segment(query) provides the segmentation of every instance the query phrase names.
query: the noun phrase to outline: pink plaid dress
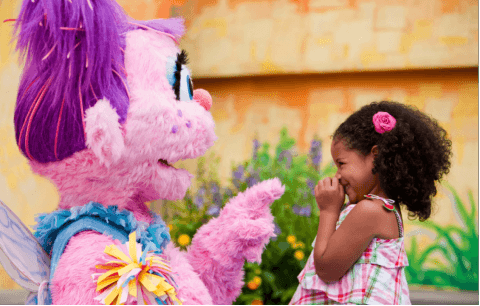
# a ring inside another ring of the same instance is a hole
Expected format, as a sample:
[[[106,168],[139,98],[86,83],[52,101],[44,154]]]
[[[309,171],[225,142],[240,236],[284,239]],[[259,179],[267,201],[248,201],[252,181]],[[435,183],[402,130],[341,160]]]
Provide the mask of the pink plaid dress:
[[[327,284],[322,281],[316,274],[314,265],[313,250],[309,257],[305,267],[298,276],[299,286],[289,304],[318,304],[322,305],[341,304],[380,304],[385,305],[410,304],[409,291],[404,267],[409,265],[404,246],[403,228],[400,216],[396,209],[392,209],[396,215],[400,232],[400,238],[394,239],[386,239],[374,238],[367,248],[358,260],[339,281]],[[341,213],[336,225],[337,229],[355,205],[353,204],[347,206]]]

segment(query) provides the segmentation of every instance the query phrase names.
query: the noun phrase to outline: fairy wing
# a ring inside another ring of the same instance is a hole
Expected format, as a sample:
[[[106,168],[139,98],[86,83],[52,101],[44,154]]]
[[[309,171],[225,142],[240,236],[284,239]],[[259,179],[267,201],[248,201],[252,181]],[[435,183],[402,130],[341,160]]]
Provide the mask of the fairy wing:
[[[44,250],[30,231],[16,215],[0,200],[0,262],[11,278],[24,288],[33,292],[38,292],[42,282],[48,282],[50,271],[50,257]]]

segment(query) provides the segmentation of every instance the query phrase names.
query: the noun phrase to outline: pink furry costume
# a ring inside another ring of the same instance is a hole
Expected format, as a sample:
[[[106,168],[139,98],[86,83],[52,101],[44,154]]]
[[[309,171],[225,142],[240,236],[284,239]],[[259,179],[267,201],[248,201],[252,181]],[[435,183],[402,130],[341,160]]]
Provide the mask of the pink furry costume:
[[[284,193],[284,188],[278,179],[261,182],[229,201],[218,217],[201,227],[193,238],[187,252],[182,252],[171,243],[168,230],[161,218],[148,209],[145,202],[160,199],[174,200],[183,198],[193,176],[185,170],[170,165],[182,159],[201,157],[215,142],[214,122],[209,111],[212,102],[208,91],[193,88],[185,52],[178,49],[177,40],[184,32],[183,20],[179,19],[139,21],[130,19],[113,0],[24,0],[15,28],[18,41],[17,47],[26,62],[20,85],[15,113],[16,138],[19,148],[29,160],[33,171],[50,179],[57,186],[60,196],[59,210],[39,217],[35,236],[52,260],[49,280],[40,285],[46,294],[34,301],[58,304],[99,304],[101,291],[91,277],[98,277],[98,266],[110,261],[106,251],[111,245],[125,251],[128,245],[122,246],[134,232],[140,247],[137,254],[156,254],[168,261],[171,270],[168,279],[176,289],[177,297],[186,304],[231,304],[240,293],[243,282],[243,261],[260,261],[263,248],[274,234],[273,220],[269,206]],[[163,303],[150,293],[142,302],[129,292],[127,303]],[[130,286],[131,275],[123,284]]]

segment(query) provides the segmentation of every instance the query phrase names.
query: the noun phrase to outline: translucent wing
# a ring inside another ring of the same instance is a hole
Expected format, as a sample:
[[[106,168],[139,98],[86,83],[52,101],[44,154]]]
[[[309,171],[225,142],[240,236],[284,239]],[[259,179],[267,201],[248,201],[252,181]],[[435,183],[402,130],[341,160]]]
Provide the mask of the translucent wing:
[[[38,292],[43,281],[48,282],[50,271],[50,256],[46,253],[27,227],[21,221],[1,200],[0,203],[0,262],[11,278],[16,281],[19,285],[32,292]]]

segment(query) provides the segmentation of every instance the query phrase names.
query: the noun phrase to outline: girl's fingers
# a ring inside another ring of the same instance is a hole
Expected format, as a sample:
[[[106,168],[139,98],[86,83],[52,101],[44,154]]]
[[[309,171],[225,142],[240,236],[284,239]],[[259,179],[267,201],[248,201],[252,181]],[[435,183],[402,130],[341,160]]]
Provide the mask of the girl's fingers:
[[[337,178],[335,177],[333,177],[332,180],[332,186],[335,190],[336,188],[337,190],[338,184],[339,183]]]

